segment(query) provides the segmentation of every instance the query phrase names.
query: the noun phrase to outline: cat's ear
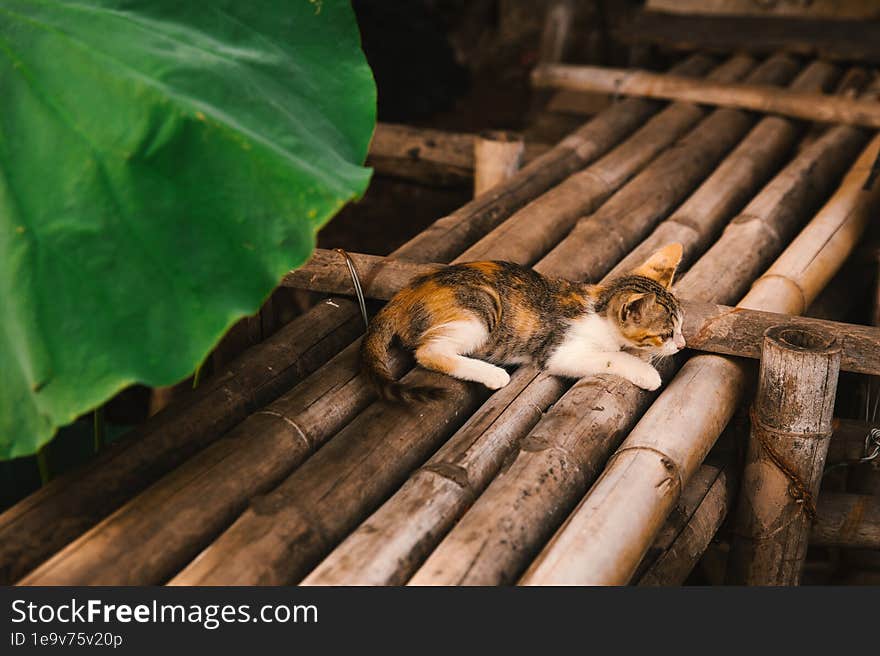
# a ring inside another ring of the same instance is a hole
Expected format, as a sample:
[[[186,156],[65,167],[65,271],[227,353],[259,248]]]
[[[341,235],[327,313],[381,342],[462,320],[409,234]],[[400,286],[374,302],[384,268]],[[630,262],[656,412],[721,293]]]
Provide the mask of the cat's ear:
[[[654,280],[668,289],[672,286],[672,282],[676,269],[682,258],[683,250],[681,243],[672,243],[662,248],[657,251],[641,265],[633,271],[634,274],[644,276]]]
[[[647,311],[655,301],[655,295],[652,293],[632,293],[625,301],[620,308],[619,314],[621,323],[631,322],[632,323],[640,323],[645,316]]]

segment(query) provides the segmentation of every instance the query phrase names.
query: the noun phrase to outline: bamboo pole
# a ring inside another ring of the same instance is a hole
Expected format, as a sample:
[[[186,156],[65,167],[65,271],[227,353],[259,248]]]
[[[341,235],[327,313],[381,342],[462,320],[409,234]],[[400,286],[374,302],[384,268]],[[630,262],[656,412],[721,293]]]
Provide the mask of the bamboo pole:
[[[810,544],[816,546],[873,549],[880,549],[880,502],[875,495],[835,493],[822,492],[817,501],[817,518],[811,529],[810,536]]]
[[[605,471],[523,577],[523,584],[569,583],[618,584],[627,582],[681,492],[726,423],[742,395],[747,373],[741,363],[707,354],[690,359],[618,449]],[[880,197],[878,190],[867,192],[861,190],[866,174],[880,150],[880,138],[875,138],[859,157],[834,195],[741,301],[739,306],[795,313],[801,312],[835,273],[855,245]],[[689,403],[694,398],[706,399],[705,405]],[[835,128],[832,132],[851,128]]]
[[[660,224],[651,236],[619,263],[612,273],[618,274],[631,270],[662,245],[677,242],[682,244],[685,252],[704,252],[717,236],[731,212],[740,210],[751,197],[752,191],[776,172],[790,152],[803,128],[800,124],[780,117],[769,116],[762,119],[699,190],[694,194],[666,221]],[[836,78],[835,69],[825,62],[817,61],[807,66],[788,88],[797,91],[811,91],[827,89]],[[718,211],[711,215],[715,221],[707,221],[702,208],[713,203],[718,204]],[[699,229],[695,228],[696,217],[703,217]]]
[[[752,426],[737,515],[737,527],[728,572],[733,582],[751,585],[798,585],[806,554],[810,524],[815,517],[815,499],[818,494],[829,443],[840,360],[840,347],[834,338],[819,332],[773,327],[765,333],[760,367],[758,393],[752,411]]]
[[[726,517],[735,497],[735,485],[736,479],[731,466],[720,468],[714,467],[716,474],[706,485],[704,470],[708,465],[703,465],[694,476],[682,495],[683,502],[688,494],[693,496],[700,495],[699,501],[672,540],[665,544],[661,542],[662,532],[651,548],[661,550],[643,574],[634,576],[640,586],[667,586],[682,585],[715,535]],[[670,528],[668,521],[663,530]]]
[[[572,30],[576,9],[575,2],[571,0],[553,0],[547,8],[544,26],[540,42],[538,61],[546,63],[562,62],[571,42]]]
[[[387,504],[378,511],[325,560],[304,582],[314,584],[376,583],[399,583],[412,569],[414,564],[426,555],[470,503],[474,489],[481,490],[490,480],[516,441],[509,438],[502,451],[492,429],[481,435],[467,425],[446,446],[455,456],[445,460],[438,454],[445,467],[466,472],[467,489],[446,485],[442,500],[432,493],[432,480],[435,488],[441,486],[439,479],[443,474],[436,471],[420,472]],[[718,221],[717,213],[730,212],[730,193],[714,181],[705,183],[713,193],[705,195],[707,202],[701,206],[694,204],[691,216],[695,225],[699,226],[701,221],[709,225]],[[516,392],[518,401],[533,399],[536,406],[545,404],[543,380],[540,376],[534,385],[527,388],[525,393]],[[547,475],[543,472],[535,486],[512,496],[512,503],[524,505],[524,499],[537,499]],[[735,163],[748,170],[754,170],[754,154],[748,149],[738,150]],[[810,78],[815,85],[827,82],[830,76],[827,67],[810,67]],[[746,175],[738,179],[744,184],[757,185],[759,177]],[[478,535],[480,520],[474,522],[471,535]],[[500,543],[506,546],[516,544],[506,536]],[[529,453],[542,451],[544,447],[524,448]],[[432,498],[432,503],[418,505],[420,499]],[[539,438],[529,443],[539,446],[545,441]],[[591,399],[579,399],[588,408]],[[552,492],[543,500],[552,504]],[[722,200],[715,198],[715,192],[721,192]],[[576,412],[577,405],[572,404],[569,411]],[[741,195],[743,190],[735,190],[732,195]],[[492,554],[487,556],[487,563],[493,560]],[[490,469],[483,463],[494,463]]]
[[[761,345],[764,332],[773,325],[784,324],[787,328],[821,331],[835,336],[841,344],[842,351],[841,370],[880,376],[880,329],[869,326],[726,306],[680,298],[684,313],[682,331],[691,350],[758,359],[761,354]],[[362,277],[362,289],[367,298],[388,300],[414,278],[443,268],[443,264],[419,264],[364,254],[349,253]],[[336,252],[317,248],[308,264],[288,275],[288,284],[319,292],[334,294],[354,294],[349,271]],[[609,278],[626,270],[618,266],[608,274]],[[633,251],[643,251],[642,245]]]
[[[694,80],[667,74],[661,74],[638,70],[616,69],[591,66],[555,65],[541,65],[532,72],[532,83],[539,88],[550,88],[619,94],[730,107],[757,112],[778,114],[804,120],[829,123],[840,123],[871,128],[880,128],[880,107],[875,102],[820,94],[784,90],[752,84],[722,83]]]
[[[421,430],[415,432],[410,413],[378,404],[367,409],[282,484],[273,494],[289,496],[284,490],[296,490],[299,497],[310,498],[321,506],[331,503],[331,496],[316,495],[328,479],[346,479],[346,484],[335,486],[332,496],[332,513],[322,513],[321,534],[337,541],[380,502],[389,488],[397,486],[420,460],[458,427],[451,420],[458,416],[463,402],[455,383],[444,377],[424,379],[428,372],[417,371],[410,374],[411,380],[431,380],[433,385],[450,386],[450,400],[426,406]],[[279,538],[270,527],[264,542],[244,544],[244,535],[252,533],[254,524],[296,521],[302,531],[311,533],[319,529],[301,514],[293,519],[293,508],[279,508],[275,518],[246,513],[194,563],[175,578],[175,582],[186,583],[213,580],[227,580],[230,576],[239,581],[255,580],[295,580],[304,575],[328,547],[315,542],[292,558],[283,561],[273,560],[265,550],[270,542]],[[665,161],[650,180],[655,187],[674,185]],[[235,552],[238,572],[224,572],[219,564],[228,552]],[[410,448],[405,457],[390,453],[395,442],[409,440]],[[634,182],[627,186],[630,195],[644,205],[643,189]],[[674,202],[675,198],[659,192],[654,204]],[[359,494],[341,497],[349,486],[356,486]],[[342,473],[354,463],[359,463],[358,473]],[[680,176],[699,174],[690,166],[684,169]],[[651,220],[653,215],[640,213],[634,220]],[[571,264],[556,257],[552,261],[561,267]],[[329,444],[335,445],[348,456],[342,459],[337,449],[328,449]],[[709,139],[705,147],[710,151],[718,146]],[[482,390],[471,390],[468,403]],[[370,479],[370,485],[365,487],[363,477]],[[613,261],[601,263],[607,269]],[[706,168],[711,167],[711,162],[704,162]],[[688,187],[684,187],[679,193],[685,193]]]
[[[425,184],[439,186],[452,186],[472,183],[475,168],[474,149],[478,136],[473,134],[453,132],[380,122],[376,127],[367,158],[367,165],[373,167],[377,175],[382,175],[414,181]],[[542,143],[528,143],[523,146],[522,161],[528,163],[549,150],[552,146]]]
[[[129,440],[104,453],[84,469],[54,481],[0,516],[0,583],[11,583],[168,471],[234,426],[256,407],[263,406],[323,364],[363,330],[357,305],[345,299],[328,299],[278,331],[271,339],[254,347],[200,389],[187,402],[156,416],[134,432]],[[394,252],[395,256],[417,260],[447,260],[486,234],[534,198],[607,151],[659,109],[658,103],[630,98],[601,113],[550,150],[520,170],[516,176],[438,221]],[[696,54],[674,68],[679,75],[701,75],[711,67],[712,59]]]
[[[544,255],[568,234],[579,218],[596,210],[616,191],[706,115],[705,109],[677,102],[655,115],[621,144],[583,170],[574,174],[518,211],[496,230],[463,253],[462,260],[502,259],[522,263],[531,263]],[[759,66],[752,75],[767,81],[784,80],[791,75],[792,60],[784,57],[773,57]],[[748,71],[753,62],[741,57],[732,57],[709,74],[715,79],[739,79]]]
[[[520,167],[524,149],[524,143],[521,136],[509,132],[497,131],[489,131],[480,134],[474,141],[474,160],[475,164],[474,179],[474,195],[478,196],[513,176]]]
[[[604,462],[647,405],[651,396],[615,379],[599,377],[578,382],[530,433],[542,449],[521,450],[503,476],[496,479],[455,527],[411,580],[414,584],[497,584],[514,580],[588,486]],[[706,301],[730,301],[732,293],[723,285],[706,284],[707,279],[723,277],[730,265],[731,253],[737,253],[736,272],[747,281],[757,276],[781,247],[778,234],[788,235],[830,189],[849,158],[854,154],[864,136],[850,128],[837,128],[801,152],[746,208],[751,221],[733,221],[720,239],[678,284],[679,295]],[[745,282],[732,277],[727,284],[744,286]],[[761,223],[765,227],[756,231],[755,224]],[[672,371],[671,363],[667,363],[664,370]]]
[[[423,253],[442,251],[440,258],[455,244],[479,234],[479,223],[497,223],[528,199],[528,194],[541,192],[562,173],[579,167],[610,147],[635,122],[651,114],[656,106],[651,103],[625,101],[615,113],[604,112],[548,153],[523,169],[509,181],[491,190],[449,217],[441,219],[393,255],[424,260]],[[331,367],[324,367],[269,407],[266,412],[275,417],[274,444],[283,444],[292,426],[298,434],[309,435],[310,442],[300,440],[296,449],[276,449],[268,453],[255,449],[244,449],[229,457],[230,443],[243,444],[234,438],[200,457],[201,466],[207,471],[221,469],[225,476],[237,465],[250,472],[263,466],[255,461],[275,458],[274,477],[298,465],[324,440],[352,419],[373,397],[371,390],[357,374],[357,342],[342,351]],[[235,493],[213,499],[218,510],[217,521],[242,508],[250,495],[278,480],[246,479],[248,484]],[[183,556],[168,543],[160,562],[143,560],[144,568],[124,567],[121,560],[109,567],[126,580],[166,567]],[[333,334],[333,326],[311,311],[293,322],[313,335]],[[749,67],[749,59],[734,58],[717,68],[722,76],[739,76]],[[341,299],[330,299],[327,304],[354,321],[360,322],[355,303]],[[679,66],[688,73],[704,71],[708,62],[705,58],[693,57]],[[190,553],[194,547],[189,532],[184,530],[180,542],[181,553]],[[195,469],[187,469],[182,480],[173,472],[166,483],[177,486],[187,476],[197,478]],[[91,572],[89,562],[95,553],[82,550],[83,569]],[[233,435],[248,433],[254,429],[249,418]],[[504,241],[490,237],[482,242],[504,248]],[[212,536],[207,522],[205,529],[197,532],[202,541]],[[259,419],[260,431],[268,430],[266,421]],[[135,513],[125,521],[137,521]],[[68,563],[69,570],[74,577],[75,568]],[[325,394],[316,396],[313,390],[321,390]],[[206,508],[206,515],[214,517]]]

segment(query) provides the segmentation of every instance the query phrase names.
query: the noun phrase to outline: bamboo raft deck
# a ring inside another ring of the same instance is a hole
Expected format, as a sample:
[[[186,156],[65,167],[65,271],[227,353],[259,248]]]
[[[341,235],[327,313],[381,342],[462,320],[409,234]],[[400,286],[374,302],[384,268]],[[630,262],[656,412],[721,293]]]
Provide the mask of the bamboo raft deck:
[[[351,253],[367,298],[388,299],[414,276],[449,263],[486,259],[512,260],[551,275],[596,282],[626,272],[658,247],[677,240],[685,249],[675,292],[684,300],[687,350],[662,364],[663,388],[649,393],[611,375],[564,381],[526,366],[516,369],[508,386],[496,392],[419,369],[401,352],[393,364],[404,380],[443,386],[445,399],[408,408],[380,402],[359,372],[358,349],[363,323],[345,261],[338,253],[322,250],[281,284],[332,295],[226,366],[186,399],[162,411],[82,469],[60,477],[0,515],[0,582],[25,585],[264,584],[344,585],[681,584],[729,515],[737,514],[729,583],[797,583],[807,545],[880,550],[880,499],[869,483],[858,494],[819,491],[824,463],[862,458],[867,425],[832,418],[838,370],[880,376],[880,328],[840,323],[848,263],[880,206],[880,184],[862,189],[880,150],[875,133],[877,86],[866,70],[784,55],[711,57],[696,52],[663,74],[643,75],[642,86],[610,85],[626,94],[553,147],[475,138],[383,126],[370,157],[380,172],[445,182],[478,178],[475,199],[430,226],[386,258]],[[791,480],[761,445],[769,443],[736,418],[750,403],[758,376],[756,414],[816,503],[814,521],[807,521],[805,498],[790,495]],[[790,378],[812,343],[791,344],[817,334],[836,355],[815,368],[824,384],[788,382],[782,391],[770,381]],[[783,99],[777,103],[693,104],[711,97],[669,95],[683,85],[689,90],[726,90],[738,97]],[[781,325],[788,335],[773,379],[764,333]],[[558,68],[537,70],[535,79],[558,86],[575,77]],[[810,447],[807,461],[784,438],[796,432]],[[817,410],[807,427],[804,411],[784,414],[793,403]],[[745,471],[737,458],[737,445],[750,444]],[[758,402],[774,391],[785,398],[769,406]],[[786,526],[786,544],[773,529],[781,522]],[[790,92],[768,96],[771,86]],[[784,559],[790,571],[773,570]]]

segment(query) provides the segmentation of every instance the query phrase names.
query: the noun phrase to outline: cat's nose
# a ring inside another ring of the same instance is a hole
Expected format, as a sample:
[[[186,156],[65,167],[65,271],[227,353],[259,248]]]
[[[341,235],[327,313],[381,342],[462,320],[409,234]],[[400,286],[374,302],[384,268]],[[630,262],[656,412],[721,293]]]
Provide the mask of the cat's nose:
[[[674,344],[678,350],[682,350],[686,345],[684,337],[680,334],[676,334],[674,337]]]

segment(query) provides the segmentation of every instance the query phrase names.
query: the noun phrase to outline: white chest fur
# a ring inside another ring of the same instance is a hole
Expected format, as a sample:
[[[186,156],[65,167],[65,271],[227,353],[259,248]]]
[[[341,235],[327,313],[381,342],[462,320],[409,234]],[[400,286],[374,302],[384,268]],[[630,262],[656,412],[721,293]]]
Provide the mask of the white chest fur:
[[[616,326],[603,317],[595,314],[589,314],[573,321],[564,339],[548,360],[548,370],[564,368],[566,363],[577,362],[581,361],[593,354],[619,351],[623,342],[623,338]]]

